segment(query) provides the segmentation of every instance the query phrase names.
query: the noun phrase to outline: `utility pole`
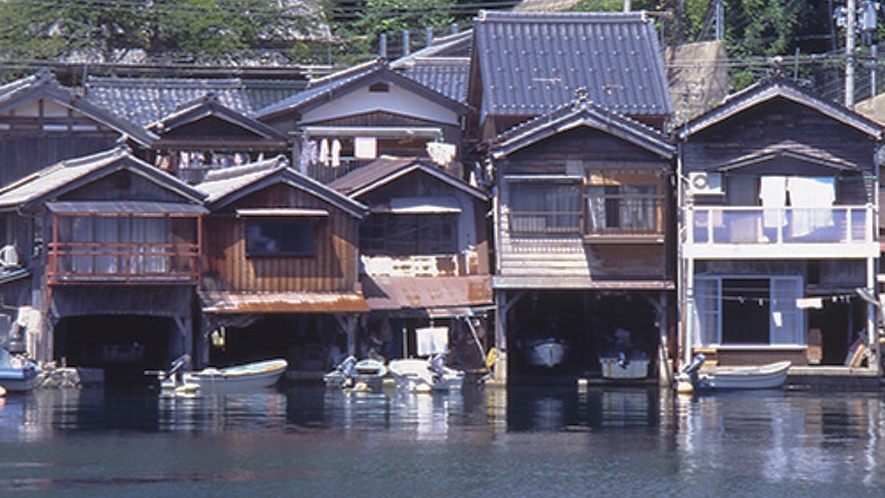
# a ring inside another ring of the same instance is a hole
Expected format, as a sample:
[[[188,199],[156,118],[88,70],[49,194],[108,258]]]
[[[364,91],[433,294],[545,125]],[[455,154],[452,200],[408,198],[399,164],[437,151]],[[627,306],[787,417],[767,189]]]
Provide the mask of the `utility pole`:
[[[855,53],[855,31],[857,10],[856,9],[856,0],[847,0],[846,25],[846,56],[845,79],[845,106],[849,109],[854,110],[854,91],[856,58]]]

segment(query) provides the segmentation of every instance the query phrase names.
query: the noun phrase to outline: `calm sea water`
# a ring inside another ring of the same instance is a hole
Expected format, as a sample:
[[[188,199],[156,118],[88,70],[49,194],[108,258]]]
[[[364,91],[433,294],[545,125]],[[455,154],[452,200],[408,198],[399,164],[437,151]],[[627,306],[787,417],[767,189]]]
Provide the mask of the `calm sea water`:
[[[233,497],[335,496],[340,497],[557,497],[561,496],[644,497],[772,496],[787,497],[885,496],[885,399],[880,392],[767,391],[684,397],[654,388],[587,389],[480,389],[448,394],[347,394],[318,387],[298,387],[255,394],[160,400],[155,393],[90,390],[75,392],[48,391],[0,399],[0,496]]]

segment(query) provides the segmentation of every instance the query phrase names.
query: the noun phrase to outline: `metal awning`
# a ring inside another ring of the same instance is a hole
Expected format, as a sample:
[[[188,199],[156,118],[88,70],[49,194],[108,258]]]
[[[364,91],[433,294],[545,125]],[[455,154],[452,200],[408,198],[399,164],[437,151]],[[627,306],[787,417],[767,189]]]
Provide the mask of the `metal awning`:
[[[370,310],[364,297],[359,292],[292,292],[270,293],[252,293],[213,291],[198,291],[203,312],[209,314],[254,313],[355,313],[366,312]]]
[[[143,201],[67,201],[65,202],[49,202],[45,205],[50,212],[57,214],[90,215],[130,215],[134,214],[145,215],[202,215],[210,213],[207,209],[198,205],[178,203]]]
[[[401,198],[391,198],[388,205],[378,206],[371,209],[371,213],[404,214],[456,214],[461,212],[461,208],[456,198],[452,197],[405,197]]]
[[[443,312],[451,312],[451,310],[490,305],[494,302],[491,286],[491,277],[487,275],[420,277],[387,277],[362,275],[361,281],[368,306],[373,310],[418,310],[430,313],[437,309]]]
[[[329,216],[329,211],[322,209],[281,208],[245,208],[236,210],[237,217],[324,217]]]

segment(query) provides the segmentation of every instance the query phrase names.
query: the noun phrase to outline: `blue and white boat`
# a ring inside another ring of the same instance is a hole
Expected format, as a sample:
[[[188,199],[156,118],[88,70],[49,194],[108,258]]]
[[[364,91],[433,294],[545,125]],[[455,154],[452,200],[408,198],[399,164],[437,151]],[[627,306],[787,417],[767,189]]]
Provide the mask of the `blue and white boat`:
[[[37,364],[24,356],[12,353],[4,348],[0,348],[0,384],[6,391],[13,392],[26,392],[32,390],[36,384],[39,371],[39,368]]]

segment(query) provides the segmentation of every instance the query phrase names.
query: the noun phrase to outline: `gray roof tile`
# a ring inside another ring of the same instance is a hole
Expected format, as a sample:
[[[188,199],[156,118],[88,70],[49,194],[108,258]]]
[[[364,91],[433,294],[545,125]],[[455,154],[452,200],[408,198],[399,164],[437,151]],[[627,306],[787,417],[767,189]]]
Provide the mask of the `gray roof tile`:
[[[245,87],[239,79],[190,79],[156,78],[149,79],[89,77],[86,87],[86,97],[88,101],[111,112],[117,116],[140,126],[145,127],[164,118],[175,111],[178,106],[213,93],[223,105],[241,114],[250,116],[254,113]]]
[[[577,90],[583,88],[593,102],[622,114],[632,116],[670,116],[672,108],[662,57],[653,21],[643,13],[514,13],[481,11],[474,25],[475,37],[474,57],[478,58],[482,84],[482,119],[489,115],[531,116],[543,114],[572,100]]]

